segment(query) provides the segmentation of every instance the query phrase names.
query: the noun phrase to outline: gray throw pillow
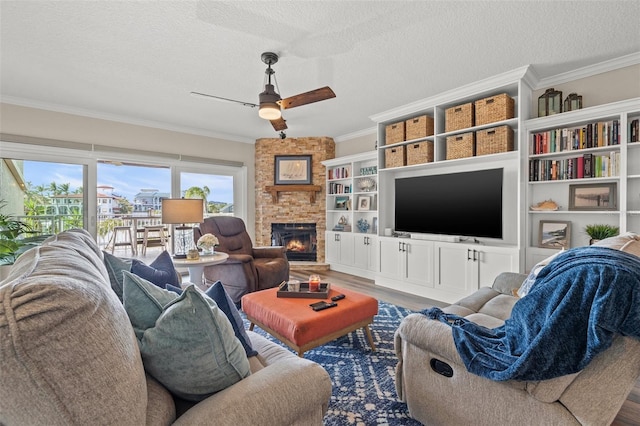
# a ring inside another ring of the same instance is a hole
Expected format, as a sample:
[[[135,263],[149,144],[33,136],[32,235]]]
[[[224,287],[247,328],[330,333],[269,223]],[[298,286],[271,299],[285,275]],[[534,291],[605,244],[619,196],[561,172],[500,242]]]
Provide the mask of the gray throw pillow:
[[[196,289],[195,285],[189,285],[181,295],[160,288],[138,276],[129,272],[124,272],[124,305],[138,338],[145,370],[174,394],[186,400],[199,401],[236,383],[250,374],[249,362],[243,346],[234,334],[232,326],[224,313],[214,304],[210,304],[207,297]]]
[[[165,288],[167,283],[179,287],[181,283],[181,276],[177,273],[170,255],[167,251],[162,251],[151,264],[148,265],[137,259],[132,259],[131,272],[158,286],[158,287]]]
[[[238,310],[230,297],[227,293],[222,283],[219,280],[205,291],[206,296],[211,299],[210,304],[214,302],[228,318],[233,328],[235,334],[242,344],[248,357],[257,355],[259,353],[251,346],[251,341],[245,329],[243,320]],[[168,284],[165,289],[178,294],[182,294],[182,289]]]
[[[113,290],[117,295],[121,302],[123,298],[123,271],[130,271],[131,269],[132,259],[123,259],[105,251],[103,251],[104,264],[105,264],[108,274],[110,283]]]

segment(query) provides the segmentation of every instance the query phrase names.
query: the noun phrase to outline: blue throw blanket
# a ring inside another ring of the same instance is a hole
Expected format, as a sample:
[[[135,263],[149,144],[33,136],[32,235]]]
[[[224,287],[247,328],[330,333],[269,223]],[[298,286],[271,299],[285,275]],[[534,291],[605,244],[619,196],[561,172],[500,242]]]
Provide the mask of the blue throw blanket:
[[[437,319],[451,326],[456,347],[467,369],[474,374],[494,380],[544,380],[580,371],[597,355],[609,347],[616,333],[640,339],[640,258],[624,252],[603,247],[581,247],[568,250],[562,253],[540,271],[528,295],[518,301],[514,306],[510,317],[502,326],[492,329],[485,328],[456,315],[446,314],[436,307],[421,312],[433,319]]]

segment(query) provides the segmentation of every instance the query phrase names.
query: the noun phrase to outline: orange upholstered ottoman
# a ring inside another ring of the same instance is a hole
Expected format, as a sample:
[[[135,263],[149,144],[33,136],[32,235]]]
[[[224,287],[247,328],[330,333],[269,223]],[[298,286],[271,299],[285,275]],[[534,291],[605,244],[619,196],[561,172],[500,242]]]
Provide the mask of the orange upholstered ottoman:
[[[338,306],[316,312],[308,305],[325,299],[296,298],[277,298],[278,288],[274,288],[247,294],[242,298],[242,309],[251,323],[250,330],[257,325],[296,351],[300,357],[308,350],[326,343],[362,327],[373,351],[375,348],[369,327],[378,311],[378,302],[375,298],[353,291],[340,288],[332,285],[327,302],[335,295],[344,294],[345,298],[336,302]]]

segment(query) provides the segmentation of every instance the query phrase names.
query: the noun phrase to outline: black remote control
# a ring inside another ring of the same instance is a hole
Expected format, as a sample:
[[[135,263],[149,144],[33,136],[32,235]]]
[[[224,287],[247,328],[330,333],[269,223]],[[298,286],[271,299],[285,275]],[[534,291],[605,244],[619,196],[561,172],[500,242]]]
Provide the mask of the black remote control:
[[[318,311],[326,309],[337,306],[337,303],[333,302],[329,303],[327,303],[323,305],[319,306],[314,306],[313,309],[314,311]]]
[[[337,295],[332,297],[331,300],[335,302],[336,301],[343,299],[346,297],[344,294],[339,294]]]

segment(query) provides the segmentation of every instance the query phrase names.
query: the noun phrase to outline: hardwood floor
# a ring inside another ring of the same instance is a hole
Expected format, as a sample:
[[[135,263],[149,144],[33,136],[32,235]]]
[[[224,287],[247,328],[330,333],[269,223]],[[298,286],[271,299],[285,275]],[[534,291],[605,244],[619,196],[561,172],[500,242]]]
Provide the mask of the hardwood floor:
[[[379,300],[417,311],[434,306],[443,307],[448,304],[441,302],[417,296],[374,285],[372,280],[367,279],[352,275],[329,270],[323,271],[299,269],[295,268],[290,271],[291,278],[307,281],[310,274],[315,273],[319,274],[324,282],[325,281],[372,296]]]
[[[441,302],[401,292],[374,285],[372,280],[367,279],[352,275],[329,270],[305,269],[297,267],[291,270],[290,277],[306,282],[310,274],[317,273],[325,281],[372,296],[379,300],[417,311],[433,306],[444,307],[446,303]],[[612,426],[640,426],[640,378],[638,380],[612,423]],[[149,263],[158,255],[159,251],[151,250],[141,260]],[[187,270],[180,270],[185,276]]]
[[[373,281],[359,277],[330,270],[318,272],[318,271],[299,269],[291,269],[290,277],[301,280],[306,281],[311,273],[319,273],[323,281],[330,282],[340,286],[367,294],[379,300],[417,311],[434,306],[442,307],[448,304],[373,285]],[[640,426],[640,379],[639,379],[621,408],[611,426]]]

